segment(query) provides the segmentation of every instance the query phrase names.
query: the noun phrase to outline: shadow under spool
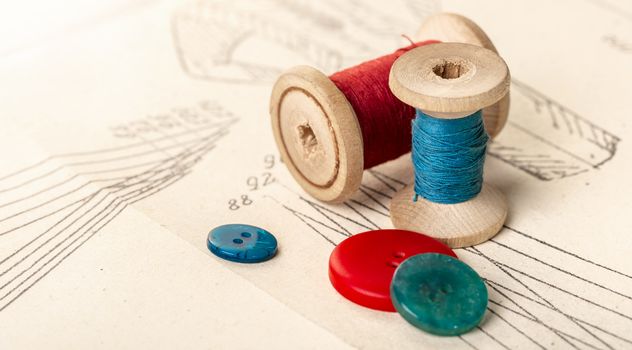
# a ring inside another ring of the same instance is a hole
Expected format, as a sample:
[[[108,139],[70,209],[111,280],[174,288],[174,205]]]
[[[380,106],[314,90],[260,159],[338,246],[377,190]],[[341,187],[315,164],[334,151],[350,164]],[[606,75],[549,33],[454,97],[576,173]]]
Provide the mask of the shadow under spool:
[[[364,170],[396,158],[411,151],[411,122],[415,117],[415,109],[397,100],[388,87],[389,72],[394,61],[408,51],[414,48],[439,42],[435,39],[406,46],[390,54],[341,71],[328,77],[314,68],[306,66],[294,67],[280,76],[273,88],[270,104],[273,130],[277,144],[286,165],[299,184],[314,197],[325,202],[341,202],[347,199],[359,188]],[[471,20],[455,14],[442,13],[429,17],[421,27],[417,36],[424,35],[445,41],[457,41],[482,46],[495,51],[494,46],[484,32]],[[508,112],[508,97],[482,111],[487,132],[493,137],[503,128]]]

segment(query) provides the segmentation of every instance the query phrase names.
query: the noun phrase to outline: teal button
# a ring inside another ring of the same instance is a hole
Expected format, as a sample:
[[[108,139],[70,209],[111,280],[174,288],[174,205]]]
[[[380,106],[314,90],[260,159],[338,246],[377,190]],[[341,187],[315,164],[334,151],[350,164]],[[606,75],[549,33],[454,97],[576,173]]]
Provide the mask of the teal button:
[[[219,257],[230,261],[242,263],[255,263],[265,261],[272,258],[277,252],[277,240],[271,233],[259,227],[243,224],[229,224],[216,227],[209,234],[207,240],[207,246],[212,253]]]
[[[462,334],[477,326],[484,317],[488,301],[488,295],[486,287],[482,279],[471,267],[459,260],[447,255],[432,253],[414,255],[402,262],[396,270],[391,285],[391,298],[396,310],[410,323],[423,330],[437,335],[452,336]]]

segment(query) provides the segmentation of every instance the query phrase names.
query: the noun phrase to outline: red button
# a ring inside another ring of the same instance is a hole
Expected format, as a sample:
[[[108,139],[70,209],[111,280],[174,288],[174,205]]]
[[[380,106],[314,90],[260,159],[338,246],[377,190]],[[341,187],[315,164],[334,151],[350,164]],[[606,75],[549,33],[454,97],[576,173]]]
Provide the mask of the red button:
[[[333,250],[329,262],[329,275],[331,283],[338,292],[348,299],[358,304],[374,309],[394,312],[395,310],[390,298],[390,286],[396,267],[408,257],[423,253],[438,253],[447,255],[457,258],[456,254],[447,246],[432,238],[422,234],[406,230],[387,229],[364,232],[346,239]]]

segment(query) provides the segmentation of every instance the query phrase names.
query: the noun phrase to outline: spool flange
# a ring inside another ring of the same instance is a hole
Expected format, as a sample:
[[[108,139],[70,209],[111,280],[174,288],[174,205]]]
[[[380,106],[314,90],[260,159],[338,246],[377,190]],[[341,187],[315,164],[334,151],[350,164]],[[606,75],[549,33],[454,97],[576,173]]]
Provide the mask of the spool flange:
[[[422,24],[414,38],[416,39],[431,38],[443,42],[449,42],[466,43],[475,45],[489,49],[498,54],[497,50],[485,32],[475,23],[471,20],[463,16],[452,13],[439,13],[427,18]],[[507,121],[510,104],[510,94],[508,90],[506,95],[497,102],[484,108],[483,113],[483,118],[486,130],[492,138],[499,134],[504,127]]]

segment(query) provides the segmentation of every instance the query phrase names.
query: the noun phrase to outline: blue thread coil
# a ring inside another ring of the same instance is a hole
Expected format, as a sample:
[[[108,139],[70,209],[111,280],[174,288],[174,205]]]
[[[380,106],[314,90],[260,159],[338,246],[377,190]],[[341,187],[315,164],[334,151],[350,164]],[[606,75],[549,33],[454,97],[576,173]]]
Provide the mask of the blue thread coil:
[[[483,182],[483,170],[487,142],[489,138],[484,127],[480,110],[468,116],[457,119],[448,119],[434,118],[417,109],[416,116],[412,123],[412,158],[415,174],[415,191],[414,202],[420,196],[430,201],[443,204],[451,204],[464,202],[476,196],[481,190]]]

